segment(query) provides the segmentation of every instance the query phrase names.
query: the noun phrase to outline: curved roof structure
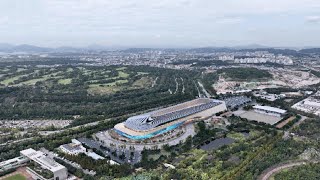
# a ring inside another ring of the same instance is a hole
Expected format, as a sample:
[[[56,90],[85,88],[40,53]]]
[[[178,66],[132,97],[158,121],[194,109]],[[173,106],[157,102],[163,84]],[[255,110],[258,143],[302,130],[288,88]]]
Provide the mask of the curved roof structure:
[[[223,102],[215,100],[206,98],[200,98],[173,106],[155,111],[128,118],[124,123],[125,126],[130,129],[138,131],[146,131],[154,128],[169,122],[197,113],[213,107],[221,104]]]

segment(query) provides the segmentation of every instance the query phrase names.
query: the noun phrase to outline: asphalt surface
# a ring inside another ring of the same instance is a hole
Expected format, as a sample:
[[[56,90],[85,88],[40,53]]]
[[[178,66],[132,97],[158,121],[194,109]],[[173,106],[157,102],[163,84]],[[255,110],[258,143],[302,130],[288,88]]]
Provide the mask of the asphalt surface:
[[[137,151],[125,149],[116,149],[108,151],[108,150],[101,149],[101,143],[92,139],[84,138],[79,138],[76,140],[78,140],[82,143],[90,147],[90,148],[94,148],[100,151],[106,156],[108,156],[113,160],[121,164],[125,163],[134,164],[140,162],[141,158],[141,151]],[[122,160],[118,157],[123,154],[124,153],[126,158]],[[116,150],[117,156],[114,156],[112,152]],[[131,159],[130,160],[131,154],[132,151],[134,154],[133,158]]]
[[[292,162],[294,163],[285,164],[274,168],[269,171],[262,176],[263,177],[257,178],[260,180],[269,180],[272,176],[273,175],[277,173],[278,172],[282,171],[284,169],[291,168],[297,166],[303,165],[307,163],[305,162]]]

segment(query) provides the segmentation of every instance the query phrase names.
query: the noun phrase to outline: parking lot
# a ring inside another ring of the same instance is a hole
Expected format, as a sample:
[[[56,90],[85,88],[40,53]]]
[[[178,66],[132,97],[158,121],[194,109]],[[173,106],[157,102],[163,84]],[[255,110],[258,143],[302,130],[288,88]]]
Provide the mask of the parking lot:
[[[249,98],[245,96],[232,96],[234,97],[229,97],[222,100],[225,101],[226,105],[229,109],[233,109],[238,108],[241,106],[251,102],[252,100]]]
[[[134,164],[138,163],[141,159],[141,151],[137,150],[119,149],[110,150],[110,151],[101,148],[101,143],[92,139],[84,138],[79,138],[78,140],[82,143],[90,147],[90,148],[94,148],[100,151],[106,156],[110,156],[111,159],[121,164],[126,162],[127,163]],[[118,157],[123,154],[121,153],[124,153],[126,157],[124,160],[123,160]],[[111,151],[116,151],[117,155],[118,156],[114,156]],[[131,152],[133,152],[133,158],[131,159],[130,160]]]
[[[53,126],[56,128],[62,128],[67,126],[73,121],[71,120],[2,120],[4,121],[0,121],[0,127],[3,128],[17,128],[32,129],[41,128],[45,128]]]

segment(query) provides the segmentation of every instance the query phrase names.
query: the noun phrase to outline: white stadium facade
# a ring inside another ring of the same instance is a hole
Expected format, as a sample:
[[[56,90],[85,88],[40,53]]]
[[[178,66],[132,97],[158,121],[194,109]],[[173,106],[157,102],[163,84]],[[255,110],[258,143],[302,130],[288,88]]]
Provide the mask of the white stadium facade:
[[[226,102],[213,99],[205,98],[200,98],[169,107],[147,113],[135,116],[129,118],[124,122],[120,123],[115,126],[113,130],[118,134],[123,137],[128,138],[132,140],[140,140],[152,138],[167,132],[173,130],[190,121],[209,118],[217,113],[222,112],[227,110],[225,103]]]

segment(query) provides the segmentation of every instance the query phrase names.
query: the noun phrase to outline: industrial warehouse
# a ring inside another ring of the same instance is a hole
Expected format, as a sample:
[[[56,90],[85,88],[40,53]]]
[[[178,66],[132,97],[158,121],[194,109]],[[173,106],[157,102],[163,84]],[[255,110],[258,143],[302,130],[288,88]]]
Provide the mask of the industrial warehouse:
[[[214,115],[216,113],[221,112],[226,110],[225,102],[206,98],[201,98],[190,101],[166,108],[144,114],[139,115],[128,118],[125,122],[115,125],[114,130],[120,135],[126,137],[130,139],[139,140],[144,139],[151,138],[169,131],[173,130],[187,122],[197,119],[204,119]]]

